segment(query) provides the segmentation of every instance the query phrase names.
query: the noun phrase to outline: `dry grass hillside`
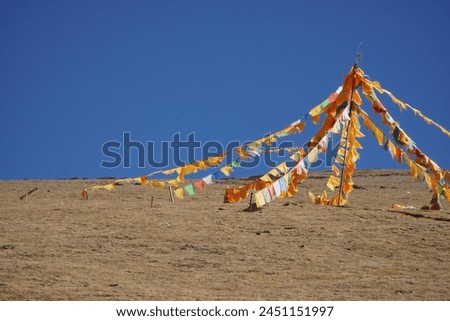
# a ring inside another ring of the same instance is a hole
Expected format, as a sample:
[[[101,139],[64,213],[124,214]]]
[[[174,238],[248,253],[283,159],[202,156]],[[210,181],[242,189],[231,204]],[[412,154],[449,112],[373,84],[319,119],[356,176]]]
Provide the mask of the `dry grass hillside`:
[[[89,200],[82,200],[80,194],[84,184],[108,183],[108,181],[64,180],[50,181],[0,181],[0,300],[450,300],[450,204],[443,200],[444,209],[440,212],[420,210],[431,198],[425,184],[413,180],[405,171],[357,171],[353,179],[358,186],[350,196],[350,204],[345,207],[328,207],[311,204],[306,191],[323,192],[327,174],[314,172],[299,188],[299,193],[293,198],[276,200],[260,210],[247,212],[248,203],[223,204],[224,185],[239,185],[239,181],[221,181],[181,201],[170,202],[167,190],[136,186],[122,186],[113,191],[90,191]],[[401,210],[390,209],[393,203],[413,206],[417,209]],[[18,195],[36,186],[40,189],[20,201]],[[151,196],[155,202],[151,208]]]

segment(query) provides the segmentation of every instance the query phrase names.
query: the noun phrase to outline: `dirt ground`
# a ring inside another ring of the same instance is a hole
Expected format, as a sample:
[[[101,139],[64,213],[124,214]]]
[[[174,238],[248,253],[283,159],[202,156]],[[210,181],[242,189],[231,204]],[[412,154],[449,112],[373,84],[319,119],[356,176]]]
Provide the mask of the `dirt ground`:
[[[181,201],[169,202],[168,190],[132,185],[122,186],[113,191],[91,191],[87,201],[81,199],[80,193],[84,184],[108,183],[107,180],[0,181],[0,300],[450,300],[450,204],[444,200],[441,212],[419,210],[432,198],[424,183],[416,181],[403,171],[357,171],[353,179],[358,186],[350,196],[350,204],[345,207],[329,207],[314,205],[308,199],[307,190],[320,194],[325,186],[328,173],[313,173],[299,188],[299,193],[293,198],[276,200],[258,211],[246,212],[249,203],[223,204],[224,185],[237,186],[240,181],[221,181]],[[403,210],[390,209],[393,203],[415,206],[417,209]],[[24,200],[19,200],[17,196],[36,186],[40,188]],[[151,208],[151,196],[155,202]]]

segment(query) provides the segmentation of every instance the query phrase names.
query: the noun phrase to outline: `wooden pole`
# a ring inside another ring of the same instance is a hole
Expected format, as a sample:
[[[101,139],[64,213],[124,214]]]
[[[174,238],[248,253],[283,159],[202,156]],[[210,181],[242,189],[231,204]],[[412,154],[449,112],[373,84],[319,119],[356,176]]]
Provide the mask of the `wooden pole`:
[[[36,187],[30,190],[26,193],[20,196],[19,199],[21,200],[25,198],[32,193],[39,189],[40,188]]]
[[[170,185],[169,187],[168,190],[169,188],[169,193],[170,201],[173,202],[174,202],[174,199],[172,191],[172,187]]]
[[[252,191],[250,195],[249,208],[249,212],[252,212],[252,203],[253,197],[253,193]]]
[[[151,198],[151,208],[153,208],[154,197],[152,195]]]
[[[354,84],[355,80],[356,72],[358,68],[358,63],[360,62],[361,56],[360,49],[361,43],[358,48],[356,60],[353,69],[352,87],[349,100],[349,121],[347,122],[346,131],[346,137],[344,153],[343,158],[343,163],[342,165],[340,181],[338,199],[338,206],[341,206],[341,197],[343,181],[344,177],[345,165],[346,161],[349,136],[349,128],[351,124],[352,108],[352,103],[354,91]]]

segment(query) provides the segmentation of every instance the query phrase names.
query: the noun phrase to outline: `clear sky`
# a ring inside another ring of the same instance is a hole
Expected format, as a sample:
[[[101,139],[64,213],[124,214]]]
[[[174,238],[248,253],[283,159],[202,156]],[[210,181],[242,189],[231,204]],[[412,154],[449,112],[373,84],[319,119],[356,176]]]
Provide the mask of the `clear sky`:
[[[243,142],[283,128],[304,115],[311,108],[322,101],[339,86],[354,62],[356,49],[362,41],[363,60],[359,66],[374,80],[448,129],[450,125],[449,97],[450,87],[450,2],[446,0],[332,1],[245,0],[235,1],[194,0],[188,1],[99,1],[95,0],[59,1],[0,0],[0,179],[86,177],[92,178],[103,176],[128,177],[142,175],[152,171],[151,167],[139,168],[136,152],[131,154],[131,168],[102,169],[102,144],[112,140],[121,141],[124,132],[129,132],[133,141],[153,141],[159,149],[161,141],[170,141],[178,131],[182,140],[192,132],[201,143],[214,140],[224,144],[237,140]],[[449,168],[449,138],[408,111],[399,112],[396,106],[384,99],[386,107],[421,149],[442,167]],[[358,168],[407,168],[392,161],[390,155],[377,145],[371,134],[364,130],[365,135]],[[306,132],[294,139],[303,144],[316,129],[308,123]],[[235,175],[248,176],[264,169],[240,170]],[[365,101],[362,107],[376,120],[369,103]],[[154,159],[161,159],[157,151]]]

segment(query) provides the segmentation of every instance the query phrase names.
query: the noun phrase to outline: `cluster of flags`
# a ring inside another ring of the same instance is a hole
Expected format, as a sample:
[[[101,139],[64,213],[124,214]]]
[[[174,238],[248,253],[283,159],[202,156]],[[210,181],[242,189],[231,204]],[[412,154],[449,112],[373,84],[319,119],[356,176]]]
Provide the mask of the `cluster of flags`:
[[[450,201],[449,173],[439,168],[437,164],[421,151],[388,112],[375,93],[386,94],[402,109],[410,109],[428,124],[436,126],[449,137],[450,132],[415,108],[397,98],[389,91],[382,88],[379,82],[367,79],[362,69],[355,65],[345,77],[342,85],[325,100],[313,108],[301,118],[280,130],[235,148],[237,159],[222,166],[227,152],[182,166],[158,171],[142,176],[117,180],[109,184],[92,186],[83,190],[83,195],[87,195],[87,190],[113,190],[115,186],[131,183],[160,188],[167,186],[175,187],[174,193],[177,198],[183,199],[185,195],[191,196],[217,180],[222,176],[230,176],[234,169],[240,166],[240,161],[280,150],[271,147],[279,138],[302,132],[308,119],[312,120],[314,124],[318,123],[322,114],[326,116],[317,132],[303,148],[293,147],[285,149],[290,155],[288,159],[257,179],[235,188],[229,187],[225,189],[224,202],[234,203],[247,199],[250,193],[254,193],[256,205],[260,207],[278,198],[289,197],[297,192],[299,183],[306,179],[309,165],[318,160],[318,154],[327,150],[328,141],[331,134],[340,134],[341,136],[332,172],[326,183],[326,187],[331,190],[340,189],[335,196],[329,199],[326,191],[319,195],[308,192],[313,203],[325,205],[343,205],[347,203],[349,194],[353,189],[352,176],[356,167],[356,162],[359,158],[358,150],[363,148],[357,139],[364,136],[360,130],[359,118],[362,117],[364,126],[376,137],[378,144],[384,147],[398,163],[406,163],[412,176],[424,180],[433,193],[431,209],[441,209],[440,199],[445,198]],[[392,140],[386,136],[361,108],[362,100],[359,90],[371,102],[373,111],[380,116],[382,123],[388,127]],[[213,173],[183,186],[185,176],[211,168],[217,168]],[[165,180],[151,178],[156,174],[171,175],[176,173],[176,177]]]

